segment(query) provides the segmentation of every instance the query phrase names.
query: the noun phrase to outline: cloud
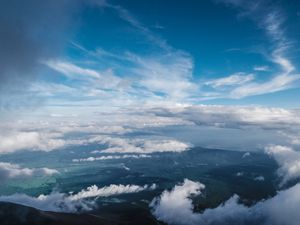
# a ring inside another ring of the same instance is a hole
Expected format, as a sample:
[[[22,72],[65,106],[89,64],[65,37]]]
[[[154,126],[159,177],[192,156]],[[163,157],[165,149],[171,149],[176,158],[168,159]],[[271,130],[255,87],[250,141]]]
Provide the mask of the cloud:
[[[45,168],[23,168],[16,164],[7,163],[3,162],[0,162],[0,178],[3,182],[10,179],[17,178],[30,178],[34,176],[51,176],[51,175],[59,173],[58,171],[54,169]]]
[[[278,174],[282,179],[281,185],[285,184],[289,181],[294,180],[300,177],[300,152],[298,152],[289,147],[285,146],[277,145],[271,145],[266,147],[266,153],[273,157],[279,165]]]
[[[156,189],[156,184],[152,184],[151,186],[147,185],[142,186],[136,185],[116,185],[112,184],[112,185],[100,188],[95,185],[91,186],[86,189],[85,189],[74,195],[68,197],[72,200],[78,200],[86,198],[97,197],[106,197],[114,195],[124,194],[135,193],[147,190],[152,190]]]
[[[0,137],[1,142],[0,143],[0,153],[8,153],[13,152],[19,150],[35,150],[48,151],[60,148],[66,145],[66,141],[61,138],[60,134],[56,133],[49,133],[29,132],[12,132],[14,133],[1,134]]]
[[[142,186],[134,185],[115,185],[114,184],[100,188],[94,185],[82,190],[76,194],[66,194],[57,192],[53,192],[48,195],[40,195],[37,197],[32,197],[25,194],[15,194],[8,196],[0,196],[0,201],[5,202],[10,202],[24,205],[36,208],[42,210],[46,211],[61,212],[73,212],[88,211],[93,209],[97,207],[96,200],[95,198],[102,197],[107,197],[115,195],[135,193],[147,190],[152,190],[156,188],[156,184]]]
[[[153,209],[152,213],[158,220],[163,221],[169,224],[197,224],[199,222],[196,214],[193,213],[193,208],[192,201],[189,197],[192,195],[199,195],[205,186],[199,182],[195,182],[185,179],[182,185],[177,185],[170,191],[164,191],[160,197],[156,198],[152,201],[150,205]]]
[[[246,158],[252,155],[251,154],[250,152],[247,152],[243,154],[242,158]]]
[[[152,137],[138,138],[133,135],[126,136],[127,133],[135,132],[153,127],[161,127],[174,125],[185,124],[186,122],[180,119],[155,116],[149,112],[141,113],[139,115],[125,110],[122,112],[112,113],[103,117],[100,115],[94,118],[100,122],[74,122],[68,118],[63,114],[58,117],[49,118],[43,121],[21,121],[17,123],[5,123],[0,126],[0,153],[10,153],[23,150],[36,151],[50,151],[59,149],[63,149],[69,146],[76,145],[100,144],[107,148],[101,152],[114,153],[133,153],[146,154],[156,152],[179,152],[187,150],[191,144],[167,137],[150,135]],[[9,132],[4,132],[8,129],[12,130]]]
[[[24,2],[20,2],[16,0],[6,2],[1,2],[0,9],[0,29],[1,33],[0,42],[0,56],[1,60],[0,65],[0,109],[8,108],[12,105],[18,105],[25,102],[29,105],[35,101],[40,104],[40,102],[28,93],[27,89],[30,85],[37,77],[41,69],[39,63],[40,60],[59,56],[62,52],[63,47],[66,43],[68,31],[71,31],[76,22],[73,20],[78,8],[82,2],[76,1],[63,0],[58,2],[49,1],[41,2],[37,0],[31,0]]]
[[[258,71],[260,71],[265,72],[270,70],[271,69],[267,66],[254,66],[253,70]]]
[[[126,159],[131,158],[135,159],[144,158],[151,158],[151,156],[149,155],[144,154],[140,154],[136,155],[137,154],[132,154],[130,155],[127,154],[123,155],[110,155],[106,156],[92,157],[76,159],[71,160],[74,162],[90,162],[102,160],[107,160],[122,159]],[[95,151],[91,153],[101,153],[101,151]]]
[[[237,73],[226,77],[217,79],[206,82],[206,85],[212,86],[214,88],[219,88],[229,86],[236,86],[247,83],[255,79],[254,75],[252,74]]]
[[[292,144],[297,144],[297,135],[300,131],[300,110],[255,106],[199,105],[148,104],[140,106],[131,107],[105,112],[99,112],[93,107],[84,107],[83,111],[88,113],[83,115],[91,120],[73,122],[75,117],[71,117],[67,115],[75,111],[66,112],[62,109],[60,117],[51,117],[38,121],[4,122],[0,127],[0,153],[10,153],[21,150],[38,151],[48,151],[67,148],[68,146],[98,144],[100,153],[124,153],[147,154],[158,152],[180,152],[185,151],[196,145],[207,146],[206,139],[214,140],[212,145],[225,146],[226,142],[222,136],[229,132],[228,127],[233,132],[239,133],[241,138],[251,138],[251,142],[245,150],[249,152],[249,148],[261,148],[271,143],[283,145]],[[203,128],[215,129],[218,133],[208,137],[207,134],[193,135],[178,135],[178,132],[197,132]],[[259,137],[245,137],[247,131],[252,132],[256,131],[260,133]],[[234,142],[230,142],[230,148],[245,149],[240,146],[234,146]],[[276,142],[271,141],[275,136]],[[144,135],[138,135],[141,131]],[[46,113],[52,114],[52,111]]]
[[[269,39],[272,47],[271,53],[265,55],[269,61],[273,62],[280,68],[279,72],[275,73],[271,79],[263,82],[249,82],[234,89],[229,93],[229,97],[238,99],[249,96],[258,95],[275,92],[292,88],[296,86],[295,82],[300,80],[300,74],[294,73],[295,67],[291,61],[291,60],[286,57],[288,51],[291,47],[291,43],[288,39],[285,32],[285,17],[279,6],[269,1],[262,1],[254,0],[256,1],[234,0],[222,0],[218,2],[223,2],[237,9],[240,13],[240,17],[245,17],[254,21],[257,25],[257,26],[263,30]],[[262,68],[255,67],[261,71]],[[266,68],[263,68],[264,71]]]
[[[154,114],[161,116],[180,118],[186,121],[190,121],[199,126],[212,126],[219,127],[238,128],[242,128],[251,126],[264,129],[274,129],[289,130],[293,125],[293,128],[299,128],[300,122],[300,114],[298,110],[257,106],[237,106],[215,105],[191,105],[189,106],[157,107],[151,110]]]
[[[243,176],[245,174],[242,172],[237,172],[236,175],[238,177]]]
[[[161,54],[160,56],[148,57],[140,57],[136,55],[131,56],[132,60],[136,63],[136,67],[132,69],[133,73],[140,77],[138,84],[143,87],[147,90],[155,94],[159,93],[166,99],[181,102],[184,100],[188,100],[191,95],[197,91],[197,85],[193,81],[192,77],[193,65],[193,61],[190,55],[184,52],[180,51],[176,51],[165,54]]]
[[[159,220],[169,224],[180,225],[216,225],[220,224],[229,225],[235,224],[242,225],[253,224],[294,225],[298,224],[300,218],[297,207],[300,203],[300,185],[298,184],[286,190],[278,192],[277,195],[264,201],[261,201],[249,207],[239,203],[239,197],[235,195],[217,207],[215,208],[209,208],[200,213],[194,212],[191,197],[193,195],[199,195],[204,187],[201,183],[187,180],[181,185],[177,185],[170,191],[164,191],[160,197],[154,199],[150,205],[153,215]]]
[[[254,180],[259,181],[264,181],[265,180],[264,176],[258,176],[254,178]]]
[[[235,89],[231,91],[230,96],[233,98],[241,98],[254,95],[258,95],[267,93],[271,93],[288,89],[294,87],[294,82],[295,82],[300,79],[300,75],[298,74],[292,76],[287,74],[281,74],[283,75],[278,75],[269,81],[261,83],[254,83],[256,82],[251,83],[238,87]]]
[[[164,50],[168,51],[169,50],[173,48],[169,45],[168,45],[166,41],[153,33],[150,29],[145,26],[145,25],[135,18],[135,16],[130,13],[127,9],[119,5],[117,5],[111,4],[106,2],[105,6],[108,8],[109,8],[116,11],[121,19],[127,22],[133,27],[135,28],[141,33],[153,44],[158,46]]]
[[[118,90],[121,88],[123,80],[122,78],[118,77],[113,73],[112,69],[107,69],[104,71],[97,71],[93,69],[85,68],[79,66],[66,61],[58,60],[49,60],[44,62],[44,64],[48,66],[48,67],[61,73],[68,77],[69,79],[78,80],[82,80],[88,82],[88,85],[95,84],[99,86],[100,85],[100,89],[114,89]]]
[[[35,208],[40,210],[56,212],[76,212],[92,210],[92,209],[96,208],[96,203],[92,200],[79,200],[75,201],[70,199],[66,194],[55,192],[52,193],[48,195],[40,195],[37,197],[32,197],[25,194],[15,194],[8,196],[0,196],[0,201],[5,202],[9,202],[24,205]]]
[[[157,139],[159,140],[135,139],[129,139],[113,138],[107,137],[109,138],[103,138],[102,140],[101,136],[99,140],[100,143],[107,144],[109,147],[101,151],[103,153],[136,153],[147,154],[157,152],[180,152],[188,150],[191,146],[190,144],[182,142],[175,140],[163,140]]]

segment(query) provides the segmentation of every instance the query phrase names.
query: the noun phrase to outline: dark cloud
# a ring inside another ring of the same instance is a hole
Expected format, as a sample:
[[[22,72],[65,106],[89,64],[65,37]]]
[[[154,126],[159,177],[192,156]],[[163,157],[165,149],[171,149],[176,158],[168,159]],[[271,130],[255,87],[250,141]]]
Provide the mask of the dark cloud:
[[[57,51],[60,44],[62,36],[62,31],[67,23],[68,17],[66,7],[66,1],[39,1],[35,0],[27,1],[14,1],[16,0],[2,2],[0,12],[0,33],[0,55],[1,59],[0,63],[1,89],[3,89],[9,82],[25,80],[27,77],[32,75],[32,71],[35,67],[38,60],[49,56]]]
[[[0,6],[0,85],[1,105],[10,100],[12,96],[22,94],[31,82],[39,73],[40,61],[52,57],[59,56],[70,37],[67,36],[75,26],[76,22],[75,16],[82,3],[78,0],[74,1],[68,0],[52,1],[48,0],[46,1],[32,0],[24,1],[12,0],[10,1],[1,1]]]

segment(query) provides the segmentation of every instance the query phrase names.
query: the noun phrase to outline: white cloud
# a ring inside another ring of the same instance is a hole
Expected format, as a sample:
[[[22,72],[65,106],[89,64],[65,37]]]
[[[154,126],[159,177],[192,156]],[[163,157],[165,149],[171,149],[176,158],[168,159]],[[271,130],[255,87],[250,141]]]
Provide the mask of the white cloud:
[[[152,184],[151,186],[147,185],[142,186],[136,185],[116,185],[112,184],[112,185],[100,188],[95,185],[93,185],[87,188],[74,195],[68,197],[72,200],[78,200],[86,198],[99,197],[107,197],[113,195],[135,193],[147,190],[153,190],[156,188],[156,184]]]
[[[150,205],[153,209],[152,213],[158,220],[163,221],[169,224],[199,224],[198,218],[197,214],[193,214],[193,208],[192,201],[189,197],[192,195],[196,195],[200,194],[202,189],[204,189],[204,185],[198,182],[194,182],[187,179],[185,179],[183,185],[177,185],[170,191],[164,191],[161,196],[153,200]]]
[[[221,131],[228,128],[241,129],[251,128],[267,134],[277,136],[283,138],[277,138],[275,144],[287,145],[289,143],[297,144],[298,133],[300,133],[300,111],[291,109],[275,108],[256,106],[237,106],[215,105],[176,105],[172,104],[168,105],[153,105],[151,104],[147,105],[126,108],[108,113],[96,111],[89,107],[90,113],[94,115],[87,118],[91,120],[78,121],[74,122],[74,117],[63,116],[58,118],[48,117],[42,120],[34,122],[35,118],[41,118],[34,115],[33,121],[13,122],[7,122],[0,125],[0,153],[8,153],[20,150],[30,150],[49,151],[63,148],[74,145],[88,145],[93,143],[103,145],[100,149],[105,146],[104,151],[108,153],[131,153],[146,154],[156,152],[182,152],[199,143],[195,142],[203,139],[205,142],[205,137],[196,140],[174,135],[174,132],[162,132],[165,128],[173,130],[178,128],[180,132],[188,128],[199,129],[202,127],[211,127],[219,129]],[[136,132],[150,132],[150,135],[140,136],[135,135]],[[264,146],[269,143],[259,143]]]
[[[116,185],[112,184],[112,185],[100,188],[95,185],[89,187],[81,191],[76,194],[69,194],[69,195],[62,193],[54,192],[48,195],[40,195],[37,197],[32,197],[25,194],[15,194],[8,196],[0,196],[0,201],[5,202],[10,202],[24,205],[36,208],[42,210],[46,211],[61,212],[71,212],[86,211],[91,210],[97,207],[95,200],[95,198],[100,197],[105,197],[122,194],[126,194],[135,193],[147,190],[152,190],[156,188],[155,184],[149,185],[151,186],[146,185],[142,186],[134,185]]]
[[[19,150],[37,150],[48,151],[59,148],[63,147],[66,144],[64,139],[62,139],[61,135],[57,133],[42,133],[31,131],[27,132],[15,132],[3,134],[0,134],[0,153],[6,153],[13,152]]]
[[[181,225],[217,225],[221,224],[226,225],[238,224],[241,225],[252,224],[293,225],[297,225],[300,220],[300,216],[298,211],[298,207],[300,203],[300,183],[286,190],[278,192],[277,195],[269,199],[257,203],[250,207],[244,205],[239,203],[239,197],[235,195],[222,204],[215,208],[209,208],[200,213],[193,212],[194,205],[192,204],[191,195],[196,194],[202,194],[199,190],[205,187],[198,182],[186,181],[181,185],[177,185],[170,191],[164,191],[160,197],[154,199],[150,205],[152,208],[153,215],[158,219],[168,224]]]
[[[266,147],[266,152],[274,158],[279,165],[280,167],[278,171],[278,175],[282,178],[281,186],[282,185],[291,180],[293,180],[300,177],[300,152],[294,151],[292,148],[284,146],[276,145],[271,145]]]
[[[198,86],[192,81],[193,61],[190,55],[184,52],[180,51],[176,51],[156,56],[152,57],[141,57],[137,55],[131,54],[129,59],[137,65],[131,70],[139,78],[137,85],[141,86],[150,92],[161,98],[166,99],[178,102],[183,102],[183,100],[187,101],[192,94],[196,92]]]
[[[60,172],[54,169],[45,168],[23,168],[16,164],[7,163],[3,162],[0,162],[0,179],[1,181],[5,181],[9,179],[16,178],[29,178],[35,176],[49,176]]]
[[[166,140],[162,139],[154,140],[148,139],[150,140],[144,139],[131,139],[113,138],[109,138],[111,137],[101,139],[101,136],[99,142],[105,144],[103,143],[108,144],[108,148],[101,151],[103,153],[136,153],[147,154],[157,152],[180,152],[188,150],[191,146],[190,144],[182,142],[175,140]]]
[[[269,224],[278,225],[283,225],[281,224],[290,225],[297,225],[300,220],[300,216],[298,208],[300,204],[300,183],[288,189],[279,192],[276,196],[261,203],[257,204],[258,212],[261,210],[264,215],[266,215],[267,220]]]
[[[229,86],[236,86],[244,84],[249,82],[255,79],[255,77],[253,74],[237,73],[227,77],[215,79],[216,80],[211,80],[205,83],[205,84],[214,87],[212,88],[217,88]]]
[[[100,89],[112,88],[113,89],[119,90],[120,86],[122,86],[123,79],[119,77],[118,77],[113,73],[112,69],[108,69],[100,72],[93,69],[81,67],[72,63],[59,60],[50,60],[43,63],[48,66],[48,67],[61,73],[68,77],[68,78],[76,80],[83,80],[88,82],[88,86],[92,87],[91,84],[95,84],[96,82],[96,85],[100,86]]]
[[[256,126],[262,128],[287,129],[292,127],[294,128],[299,127],[300,123],[300,115],[299,111],[279,108],[272,108],[257,106],[236,106],[214,105],[194,105],[192,106],[183,106],[159,108],[158,107],[152,110],[156,114],[167,117],[174,117],[181,118],[199,125],[208,125],[212,126],[221,127],[240,128],[248,126]]]
[[[263,66],[254,66],[253,70],[257,71],[261,71],[265,72],[270,70],[271,69],[267,66],[265,65]]]
[[[92,157],[76,159],[71,160],[74,162],[90,162],[102,160],[106,160],[121,159],[125,159],[132,158],[136,159],[143,158],[151,158],[151,156],[150,155],[142,154],[129,154],[131,155],[126,154],[124,155],[110,155],[106,156]],[[97,153],[102,151],[96,151],[92,153]]]
[[[271,93],[291,88],[294,86],[294,82],[300,79],[300,75],[298,74],[292,75],[282,74],[280,75],[274,76],[274,78],[268,81],[262,83],[258,83],[254,82],[247,84],[243,85],[232,90],[230,94],[230,97],[235,98],[241,98],[254,95],[258,95],[267,93]]]
[[[9,202],[28,206],[36,208],[40,210],[56,212],[70,212],[85,211],[93,209],[96,205],[95,204],[92,200],[87,201],[83,200],[75,201],[71,200],[66,194],[54,192],[48,195],[40,195],[37,197],[32,197],[25,194],[15,194],[8,196],[0,196],[0,201],[5,202]]]
[[[86,76],[87,78],[90,77],[98,79],[102,77],[102,75],[98,72],[94,70],[89,69],[85,69],[71,63],[57,60],[58,61],[49,61],[45,62],[46,65],[55,70],[71,78],[76,79],[83,78],[80,76]]]
[[[300,80],[300,74],[294,73],[295,67],[291,61],[291,60],[286,57],[288,51],[291,47],[291,43],[288,39],[285,32],[285,21],[284,14],[276,4],[271,4],[267,1],[222,0],[222,1],[234,6],[239,10],[241,16],[245,16],[256,22],[258,26],[264,31],[272,44],[272,49],[270,53],[266,55],[267,59],[277,65],[282,70],[274,74],[271,79],[263,82],[251,82],[240,86],[230,91],[229,97],[238,99],[249,96],[258,95],[275,92],[288,89],[295,87],[295,82]],[[264,67],[255,67],[254,69],[261,71],[267,69]]]

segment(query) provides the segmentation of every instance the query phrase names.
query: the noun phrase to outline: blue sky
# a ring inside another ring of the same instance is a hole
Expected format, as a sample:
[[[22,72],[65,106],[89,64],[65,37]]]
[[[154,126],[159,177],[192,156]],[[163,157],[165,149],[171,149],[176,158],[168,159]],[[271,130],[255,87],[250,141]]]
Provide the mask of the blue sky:
[[[64,54],[55,60],[77,66],[83,69],[88,69],[104,74],[101,80],[110,83],[111,79],[115,79],[116,84],[108,87],[100,83],[94,89],[89,99],[102,98],[103,94],[95,95],[96,92],[104,92],[109,95],[114,92],[114,98],[125,98],[129,101],[168,101],[193,104],[255,104],[271,106],[292,107],[299,107],[298,100],[292,97],[299,93],[299,81],[297,55],[299,54],[297,38],[299,32],[295,29],[299,24],[299,7],[296,2],[281,2],[255,1],[251,4],[240,1],[191,1],[186,2],[163,1],[108,1],[86,6],[80,10],[78,17],[79,22],[65,49]],[[61,74],[57,74],[59,82],[72,87],[81,86],[86,80],[65,79]],[[46,65],[53,69],[47,76],[54,76],[55,72],[62,73],[61,68],[53,63],[49,66],[48,61]],[[64,71],[66,77],[75,71]]]
[[[247,2],[242,0],[180,1],[133,1],[114,1],[110,0],[76,1],[70,2],[66,0],[59,4],[49,3],[43,5],[34,3],[24,7],[18,6],[7,10],[2,16],[14,25],[15,33],[20,32],[25,44],[12,44],[18,53],[11,67],[3,71],[4,89],[1,102],[2,109],[9,108],[40,105],[48,107],[77,105],[86,106],[90,105],[120,107],[144,104],[185,104],[189,105],[208,104],[231,105],[257,105],[277,107],[298,108],[300,103],[296,97],[300,93],[299,58],[299,42],[300,5],[295,1],[272,1],[264,0]]]

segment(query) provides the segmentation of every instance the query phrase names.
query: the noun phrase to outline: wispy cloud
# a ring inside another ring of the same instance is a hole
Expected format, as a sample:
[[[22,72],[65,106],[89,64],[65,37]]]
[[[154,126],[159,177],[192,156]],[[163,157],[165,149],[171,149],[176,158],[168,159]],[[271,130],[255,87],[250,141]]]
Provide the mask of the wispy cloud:
[[[227,77],[220,78],[206,82],[205,84],[213,87],[214,88],[218,88],[226,86],[236,86],[244,84],[249,82],[255,79],[255,76],[252,74],[246,74],[242,72],[241,72],[229,76]]]
[[[300,74],[294,73],[295,67],[291,61],[287,56],[288,52],[292,45],[286,35],[284,27],[285,21],[285,17],[278,6],[271,4],[267,1],[255,1],[233,0],[223,0],[223,2],[238,9],[241,17],[249,18],[256,22],[257,26],[263,30],[269,39],[272,47],[271,53],[267,54],[267,59],[279,67],[279,72],[275,73],[271,79],[263,82],[253,82],[242,85],[234,89],[229,93],[228,97],[233,98],[243,98],[249,96],[258,95],[275,92],[292,88],[296,86],[294,83],[300,79]],[[254,70],[259,71],[266,71],[267,67],[254,67]]]
[[[262,66],[254,66],[253,69],[255,71],[264,71],[262,72],[269,71],[270,70],[269,66],[264,66],[266,65]]]
[[[137,19],[136,19],[134,15],[133,15],[125,8],[119,5],[109,4],[111,3],[106,3],[105,6],[116,11],[121,19],[122,19],[127,22],[132,26],[138,30],[140,32],[145,35],[146,38],[152,43],[157,46],[158,46],[164,50],[168,51],[172,49],[172,48],[168,43],[167,45],[167,41],[159,37],[152,32],[148,27],[143,24]]]

